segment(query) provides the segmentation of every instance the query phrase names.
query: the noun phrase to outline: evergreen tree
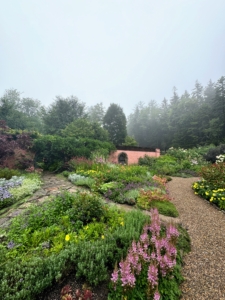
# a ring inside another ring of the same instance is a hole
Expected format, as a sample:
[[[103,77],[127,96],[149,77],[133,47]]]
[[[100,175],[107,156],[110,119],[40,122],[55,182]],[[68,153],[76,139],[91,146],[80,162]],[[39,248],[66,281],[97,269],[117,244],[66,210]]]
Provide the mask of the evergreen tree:
[[[215,117],[219,118],[220,123],[221,127],[220,141],[224,140],[225,138],[225,76],[222,76],[217,82],[215,87],[215,91],[214,106]]]
[[[122,108],[119,105],[112,103],[109,107],[103,119],[103,127],[108,131],[110,140],[114,145],[118,145],[118,146],[125,142],[125,139],[127,135],[126,124],[126,117],[124,113]]]
[[[173,106],[174,107],[178,105],[179,101],[179,97],[177,93],[177,89],[175,86],[173,89],[173,95],[171,99],[170,100],[170,106]]]
[[[195,83],[195,88],[194,88],[192,93],[192,97],[196,99],[197,103],[200,105],[202,104],[204,99],[203,96],[203,87],[198,81],[197,79]]]
[[[213,103],[213,101],[215,97],[215,85],[212,81],[211,79],[208,84],[205,88],[204,91],[204,95],[205,103],[209,104],[207,105],[212,105]]]

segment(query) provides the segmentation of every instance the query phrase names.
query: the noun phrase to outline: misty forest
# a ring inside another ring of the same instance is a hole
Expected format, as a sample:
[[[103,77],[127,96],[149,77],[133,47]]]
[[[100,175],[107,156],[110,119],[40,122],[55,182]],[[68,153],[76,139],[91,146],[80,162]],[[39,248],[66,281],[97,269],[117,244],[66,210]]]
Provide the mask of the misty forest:
[[[77,97],[71,96],[64,98],[60,96],[56,96],[54,102],[45,108],[40,101],[29,98],[22,98],[20,92],[14,89],[6,90],[0,99],[0,120],[5,120],[7,126],[12,129],[16,129],[32,131],[37,131],[40,133],[50,135],[69,136],[79,138],[90,138],[105,141],[109,141],[116,145],[137,145],[141,147],[146,147],[159,148],[164,151],[171,147],[176,147],[189,148],[202,145],[213,144],[217,145],[224,141],[225,133],[225,77],[223,76],[215,83],[209,81],[208,85],[204,87],[197,81],[191,91],[184,91],[183,95],[178,95],[176,88],[174,86],[172,95],[170,99],[163,99],[161,103],[154,100],[148,101],[150,103],[138,102],[134,108],[132,113],[126,117],[123,111],[123,108],[116,104],[111,104],[107,110],[102,103],[98,103],[90,107],[86,107],[85,103],[79,101]]]

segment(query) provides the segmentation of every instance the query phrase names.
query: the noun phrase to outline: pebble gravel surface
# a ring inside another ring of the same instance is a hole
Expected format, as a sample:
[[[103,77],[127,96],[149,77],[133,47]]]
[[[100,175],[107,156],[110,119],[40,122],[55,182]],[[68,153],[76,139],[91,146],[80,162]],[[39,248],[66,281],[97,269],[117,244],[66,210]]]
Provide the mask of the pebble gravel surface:
[[[181,287],[182,291],[182,300],[225,300],[225,214],[206,201],[195,194],[191,187],[193,182],[197,181],[199,178],[178,178],[174,177],[171,181],[167,183],[167,187],[179,214],[183,226],[187,229],[191,239],[191,251],[184,259],[183,275],[185,280]]]

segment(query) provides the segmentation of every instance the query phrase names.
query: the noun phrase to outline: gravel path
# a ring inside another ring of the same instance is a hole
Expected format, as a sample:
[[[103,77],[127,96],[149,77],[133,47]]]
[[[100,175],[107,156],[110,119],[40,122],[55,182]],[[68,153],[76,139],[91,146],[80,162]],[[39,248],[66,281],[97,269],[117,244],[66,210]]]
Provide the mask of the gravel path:
[[[199,178],[190,178],[186,179],[182,178],[174,178],[167,185],[171,196],[173,197],[172,203],[173,202],[179,212],[180,218],[184,227],[187,228],[192,242],[192,251],[184,258],[183,276],[185,277],[185,281],[182,285],[182,291],[183,293],[182,300],[225,300],[225,214],[221,212],[207,202],[195,195],[191,187],[192,183],[196,181]]]

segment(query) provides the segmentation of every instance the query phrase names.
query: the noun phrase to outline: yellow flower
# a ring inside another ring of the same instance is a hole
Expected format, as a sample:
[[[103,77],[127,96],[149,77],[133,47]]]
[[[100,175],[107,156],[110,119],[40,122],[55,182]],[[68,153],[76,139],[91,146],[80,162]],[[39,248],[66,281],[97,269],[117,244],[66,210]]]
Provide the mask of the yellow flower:
[[[101,237],[103,240],[105,238],[103,234]]]
[[[209,192],[205,192],[206,195],[209,195]]]
[[[70,240],[70,235],[68,233],[65,237],[65,240],[68,241]]]
[[[124,222],[123,221],[120,223],[123,227],[124,226]]]
[[[212,202],[214,198],[212,196],[210,199],[210,202]]]

